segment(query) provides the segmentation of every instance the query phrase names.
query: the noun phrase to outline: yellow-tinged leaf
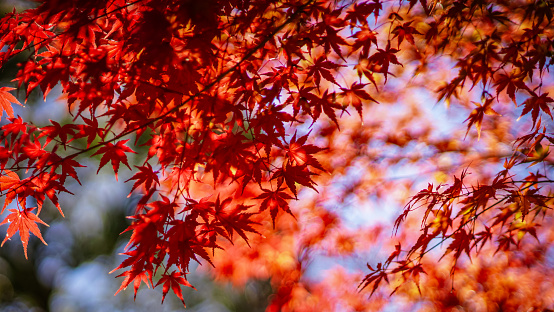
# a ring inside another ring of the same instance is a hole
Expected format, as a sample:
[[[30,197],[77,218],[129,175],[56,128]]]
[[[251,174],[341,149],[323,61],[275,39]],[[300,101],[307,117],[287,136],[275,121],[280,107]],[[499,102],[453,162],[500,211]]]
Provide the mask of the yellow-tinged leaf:
[[[12,106],[12,102],[14,104],[19,104],[17,105],[23,106],[9,91],[13,90],[16,88],[5,87],[1,87],[0,90],[0,109],[6,112],[6,113],[10,118],[14,118],[14,114]],[[1,114],[0,116],[0,121],[1,119]]]

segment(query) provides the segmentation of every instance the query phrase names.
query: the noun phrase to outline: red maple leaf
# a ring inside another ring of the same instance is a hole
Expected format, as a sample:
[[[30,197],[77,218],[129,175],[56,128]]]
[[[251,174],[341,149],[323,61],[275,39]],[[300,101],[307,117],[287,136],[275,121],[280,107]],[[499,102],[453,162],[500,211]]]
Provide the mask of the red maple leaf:
[[[344,93],[341,94],[344,96],[343,101],[343,105],[352,105],[357,111],[361,118],[362,116],[362,100],[371,101],[378,103],[375,99],[370,96],[363,88],[368,84],[359,84],[354,82],[350,88],[350,89],[341,87],[341,89]]]
[[[403,66],[398,60],[396,54],[400,51],[397,49],[392,49],[389,42],[387,45],[386,49],[377,49],[377,52],[370,56],[368,59],[369,63],[374,65],[374,71],[381,73],[385,76],[385,82],[387,82],[388,74],[392,74],[389,71],[389,67],[391,63],[397,65]]]
[[[343,66],[327,60],[325,56],[322,56],[314,61],[314,65],[310,66],[307,75],[314,77],[316,86],[320,86],[321,77],[337,85],[339,85],[335,79],[333,74],[331,73],[330,69],[336,69]]]
[[[112,164],[115,173],[116,181],[118,177],[118,171],[120,162],[124,163],[131,171],[131,169],[128,163],[127,157],[125,153],[136,153],[131,149],[124,144],[130,139],[120,141],[115,144],[109,143],[102,147],[95,153],[91,156],[102,154],[104,154],[101,159],[99,167],[97,173],[110,160]]]
[[[45,195],[49,198],[52,203],[56,206],[61,216],[64,217],[63,212],[57,198],[56,193],[65,192],[70,193],[60,182],[60,177],[57,173],[52,175],[47,172],[45,172],[31,179],[32,183],[32,193],[30,193],[36,200],[38,208],[38,213],[40,213],[45,199]]]
[[[499,74],[497,78],[495,83],[497,95],[505,89],[507,94],[514,103],[516,102],[516,90],[521,89],[528,90],[529,88],[524,84],[522,75],[513,74],[508,75],[504,74]]]
[[[53,124],[50,126],[43,127],[41,132],[37,139],[42,137],[47,136],[44,146],[46,147],[54,138],[59,137],[59,140],[65,148],[67,143],[71,142],[71,140],[68,141],[68,135],[74,135],[75,131],[78,127],[72,124],[68,124],[61,126],[57,121],[49,120]]]
[[[126,271],[116,277],[125,276],[125,280],[122,283],[120,287],[114,295],[117,295],[121,290],[125,290],[130,283],[133,282],[134,290],[134,298],[136,301],[136,296],[142,280],[146,284],[149,289],[152,282],[152,274],[151,270],[140,271],[133,269]]]
[[[355,52],[359,49],[362,48],[360,55],[361,58],[367,58],[369,54],[370,48],[372,44],[377,46],[377,33],[369,28],[369,26],[362,26],[360,31],[356,32],[352,37],[356,38],[356,40],[352,46],[350,53],[351,54]]]
[[[292,213],[289,208],[287,201],[294,198],[284,192],[283,193],[284,189],[279,188],[275,191],[265,189],[261,189],[265,192],[255,198],[258,199],[263,199],[263,200],[260,206],[260,211],[265,211],[263,210],[269,209],[272,217],[273,223],[274,228],[275,226],[275,219],[279,210],[280,209],[294,217]]]
[[[308,100],[310,100],[310,104],[313,108],[313,113],[312,113],[314,121],[318,119],[322,111],[326,115],[334,122],[337,127],[339,126],[337,118],[335,111],[342,108],[336,101],[336,94],[334,93],[329,94],[327,89],[321,97],[314,95],[312,97],[308,97]]]
[[[0,128],[2,131],[2,136],[4,137],[8,137],[6,136],[11,135],[12,140],[20,134],[27,134],[28,130],[27,123],[23,122],[22,118],[19,116],[16,118],[9,118],[7,119],[11,122],[7,124],[6,124]]]
[[[6,112],[6,113],[10,118],[14,118],[14,114],[12,106],[12,103],[22,106],[23,106],[11,93],[7,92],[13,90],[16,88],[4,87],[0,87],[0,109],[1,109]],[[0,116],[0,121],[1,119],[1,114]]]
[[[377,0],[373,0],[373,2],[354,3],[354,5],[347,13],[345,19],[350,21],[350,22],[355,24],[358,23],[362,23],[363,25],[367,24],[367,20],[369,15],[373,13],[376,22],[379,15],[379,11],[383,9],[382,3]]]
[[[233,233],[236,232],[249,245],[247,236],[245,232],[249,232],[259,234],[252,226],[254,224],[259,224],[259,223],[251,220],[250,217],[255,214],[243,212],[251,206],[237,205],[232,209],[226,209],[232,201],[232,198],[228,198],[221,202],[218,195],[214,207],[214,215],[226,232],[226,237],[232,242]]]
[[[86,167],[80,164],[72,158],[65,158],[61,165],[62,174],[61,175],[60,180],[61,184],[64,184],[66,177],[69,176],[73,178],[81,185],[81,183],[77,175],[77,173],[75,169],[77,167]]]
[[[280,183],[284,180],[284,181],[294,195],[297,196],[297,189],[295,185],[297,183],[301,185],[309,187],[316,191],[315,187],[316,183],[312,180],[311,176],[319,174],[317,174],[309,171],[306,165],[302,166],[297,166],[286,164],[283,167],[275,171],[273,175],[272,179],[278,178]]]
[[[144,166],[134,166],[141,171],[138,172],[125,182],[132,180],[136,180],[129,194],[129,197],[133,191],[140,185],[144,185],[145,189],[150,189],[154,182],[159,185],[158,171],[154,171],[149,163]]]
[[[44,240],[36,223],[40,223],[44,225],[49,226],[39,218],[34,213],[30,212],[37,207],[33,207],[31,208],[24,208],[23,210],[13,209],[8,209],[12,213],[7,216],[0,224],[1,225],[8,223],[10,223],[6,235],[5,239],[1,243],[0,247],[17,232],[19,231],[20,238],[24,249],[25,258],[27,259],[27,249],[29,238],[30,237],[29,232],[33,233],[36,236],[46,245],[48,244]]]
[[[85,120],[85,125],[77,125],[77,131],[74,135],[73,139],[77,139],[85,137],[87,138],[87,148],[89,148],[92,142],[93,142],[97,135],[102,136],[104,133],[104,128],[99,127],[97,119],[95,118],[88,119],[83,117],[84,122]]]
[[[3,213],[5,208],[15,199],[17,194],[16,190],[12,190],[13,186],[18,186],[20,183],[20,179],[18,175],[14,172],[9,170],[5,170],[6,175],[0,177],[0,191],[4,191],[8,190],[8,194],[5,194],[4,205],[0,213]]]
[[[318,169],[322,171],[326,171],[317,160],[317,159],[311,155],[317,153],[325,149],[323,149],[311,144],[306,144],[309,133],[297,139],[296,138],[296,132],[291,139],[288,146],[286,154],[290,159],[293,164],[300,166],[309,165]]]
[[[466,136],[469,131],[474,124],[476,128],[478,133],[478,140],[480,139],[481,129],[481,125],[484,115],[492,115],[501,116],[497,112],[493,110],[491,106],[494,98],[490,97],[486,99],[484,104],[482,105],[479,103],[473,102],[477,107],[472,111],[470,115],[465,121],[469,121]]]
[[[405,39],[413,45],[415,45],[413,34],[417,34],[421,35],[421,33],[417,31],[414,27],[410,26],[413,21],[409,21],[401,25],[396,26],[392,32],[392,33],[396,35],[393,37],[398,37],[398,43],[399,47],[400,45],[404,39]]]
[[[177,296],[182,302],[186,308],[185,302],[182,295],[182,291],[180,285],[184,285],[185,286],[190,287],[196,290],[183,276],[186,275],[180,272],[174,271],[170,274],[164,274],[155,286],[157,286],[163,283],[163,291],[162,304],[170,288]]]
[[[382,264],[383,263],[378,263],[375,270],[374,268],[368,264],[367,265],[368,269],[372,272],[370,274],[366,275],[358,287],[361,289],[363,289],[367,287],[373,283],[373,285],[370,296],[376,291],[379,285],[383,280],[389,284],[388,275],[385,269]]]
[[[538,117],[541,110],[547,114],[552,118],[553,117],[549,108],[548,103],[554,102],[552,98],[547,96],[549,92],[546,92],[538,96],[535,94],[529,98],[524,102],[523,101],[524,108],[520,117],[520,118],[525,115],[531,112],[533,122],[533,126],[535,125]]]
[[[463,228],[455,232],[453,236],[453,240],[449,246],[448,246],[446,251],[443,257],[454,250],[455,254],[454,256],[457,260],[461,256],[464,251],[470,259],[471,258],[470,254],[470,250],[471,250],[470,246],[474,239],[474,235],[471,233],[467,233]]]

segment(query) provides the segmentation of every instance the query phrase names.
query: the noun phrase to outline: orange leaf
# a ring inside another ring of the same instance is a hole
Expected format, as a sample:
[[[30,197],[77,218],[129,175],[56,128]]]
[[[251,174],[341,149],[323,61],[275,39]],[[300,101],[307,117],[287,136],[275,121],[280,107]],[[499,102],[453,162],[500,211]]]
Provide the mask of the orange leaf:
[[[44,225],[49,226],[39,218],[34,213],[30,212],[37,207],[33,207],[21,210],[15,209],[8,209],[12,213],[7,216],[0,224],[1,225],[8,223],[10,223],[6,235],[5,239],[1,243],[0,247],[17,232],[19,231],[20,238],[24,249],[25,257],[27,260],[27,247],[30,235],[29,236],[29,232],[33,233],[36,236],[46,245],[48,244],[44,240],[36,223],[40,223]]]
[[[23,106],[12,94],[7,91],[15,90],[14,89],[16,88],[5,87],[1,87],[0,90],[0,108],[5,111],[7,115],[11,118],[14,118],[14,114],[12,106],[12,103],[17,104],[21,106]],[[1,114],[0,116],[0,121],[1,119]]]
[[[6,176],[1,176],[0,179],[0,191],[10,190],[14,187],[12,186],[19,184],[20,180],[18,175],[14,172],[9,170],[5,170]],[[8,192],[5,196],[5,203],[0,213],[3,213],[5,208],[14,200],[16,196],[16,192],[14,191],[8,191]]]

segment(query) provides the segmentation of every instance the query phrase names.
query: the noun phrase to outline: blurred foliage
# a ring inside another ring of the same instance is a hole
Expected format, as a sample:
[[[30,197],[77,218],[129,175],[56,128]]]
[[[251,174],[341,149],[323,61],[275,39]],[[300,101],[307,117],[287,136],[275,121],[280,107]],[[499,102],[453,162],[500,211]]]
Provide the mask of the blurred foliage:
[[[17,234],[0,249],[0,311],[100,311],[100,305],[86,303],[76,305],[75,299],[65,295],[65,290],[73,285],[65,284],[69,275],[93,264],[100,264],[103,270],[97,277],[105,282],[108,287],[107,296],[100,299],[106,311],[124,310],[129,311],[182,310],[182,304],[169,295],[162,307],[159,302],[161,290],[153,291],[146,289],[141,296],[148,296],[148,306],[134,301],[131,288],[114,298],[113,294],[121,282],[113,275],[108,275],[109,271],[116,267],[117,256],[128,239],[129,233],[119,235],[130,225],[126,217],[133,213],[135,198],[124,198],[130,185],[123,185],[123,181],[114,183],[112,174],[107,171],[97,176],[94,170],[85,167],[80,174],[83,187],[71,186],[67,187],[75,194],[60,199],[68,209],[66,215],[67,220],[63,220],[49,202],[40,216],[51,226],[42,230],[49,246],[45,246],[35,237],[31,237],[28,248],[29,260],[25,260]],[[228,284],[218,284],[205,274],[197,274],[190,280],[197,280],[197,285],[203,285],[199,290],[185,289],[188,311],[265,311],[272,289],[268,280],[252,280],[242,289],[238,289]],[[0,85],[18,87],[12,80],[19,69],[19,64],[30,56],[31,52],[19,54],[0,68]],[[16,108],[16,113],[32,114],[39,108],[49,105],[65,105],[60,103],[45,102],[41,93],[36,89],[30,95],[23,110]],[[34,6],[34,1],[4,1],[0,2],[0,16],[13,10],[14,5],[19,11]],[[93,187],[104,187],[118,193],[114,200],[102,200],[88,193]],[[83,223],[96,224],[96,231],[83,234],[82,227],[69,225]],[[80,204],[83,198],[87,198],[87,213],[75,213],[75,206]],[[17,96],[23,104],[25,92],[25,86],[17,90]],[[143,135],[136,147],[138,151],[146,151],[148,147],[140,146],[145,140]],[[31,116],[27,118],[30,123],[43,116]],[[92,220],[76,221],[77,218],[91,218]],[[105,179],[100,182],[92,182],[96,179]],[[63,117],[69,120],[73,117],[69,116]]]

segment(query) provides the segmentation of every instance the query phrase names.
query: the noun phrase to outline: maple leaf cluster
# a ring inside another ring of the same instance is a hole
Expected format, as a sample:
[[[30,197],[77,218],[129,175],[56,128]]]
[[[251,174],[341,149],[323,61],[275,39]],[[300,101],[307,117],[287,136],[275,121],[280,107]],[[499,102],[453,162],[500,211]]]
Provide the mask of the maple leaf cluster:
[[[373,100],[362,84],[342,85],[333,78],[347,63],[345,57],[354,55],[357,43],[347,39],[346,31],[366,24],[370,11],[358,13],[356,22],[349,22],[346,15],[351,8],[313,1],[287,1],[283,2],[251,1],[212,2],[132,1],[119,0],[104,2],[41,2],[37,8],[20,13],[9,13],[2,19],[0,29],[0,65],[24,50],[31,50],[31,56],[23,63],[15,81],[29,94],[38,87],[46,97],[54,86],[60,85],[74,121],[63,125],[55,121],[43,127],[32,125],[13,115],[11,104],[19,102],[3,87],[0,94],[9,122],[2,127],[2,190],[7,202],[17,201],[19,207],[3,221],[10,224],[8,238],[19,229],[23,246],[27,245],[30,231],[40,237],[36,224],[45,195],[60,209],[57,198],[69,176],[78,181],[79,155],[101,156],[98,170],[110,163],[117,179],[120,163],[131,169],[128,156],[139,146],[148,146],[148,152],[129,181],[134,181],[133,191],[142,194],[128,230],[132,233],[125,253],[128,257],[117,269],[124,269],[122,289],[133,283],[136,292],[142,280],[147,285],[163,285],[164,296],[170,288],[181,298],[179,285],[188,285],[185,278],[191,260],[211,262],[210,251],[220,248],[220,239],[234,240],[235,233],[247,242],[249,233],[258,234],[254,226],[264,219],[257,215],[269,213],[273,223],[280,212],[291,213],[288,202],[297,197],[300,185],[315,189],[314,177],[325,170],[313,156],[323,149],[308,143],[309,133],[291,135],[286,131],[311,119],[313,125],[323,113],[337,123],[336,111],[343,112],[350,103],[361,113],[362,102]],[[27,197],[36,198],[38,213],[33,215],[27,206]],[[163,272],[157,284],[153,280],[161,267]],[[135,135],[134,148],[125,137]],[[388,66],[379,58],[386,77]],[[337,100],[347,98],[341,106]],[[204,186],[211,186],[211,191],[206,192]]]
[[[447,58],[459,72],[438,78],[444,82],[435,91],[438,99],[469,109],[465,139],[471,133],[476,149],[482,139],[483,125],[487,123],[488,143],[493,152],[473,159],[474,163],[455,171],[452,184],[442,180],[435,184],[430,183],[410,199],[394,224],[396,231],[406,223],[409,227],[417,227],[409,221],[412,214],[416,214],[419,221],[419,234],[408,238],[403,235],[408,247],[398,244],[387,260],[368,267],[370,271],[360,284],[361,288],[371,287],[372,293],[378,289],[379,284],[397,276],[402,282],[393,287],[393,294],[409,281],[414,282],[421,294],[420,279],[427,271],[424,260],[434,250],[441,255],[440,259],[451,258],[451,275],[466,265],[462,256],[468,259],[518,250],[524,242],[529,243],[529,237],[539,243],[541,225],[547,225],[552,204],[551,160],[547,149],[554,141],[552,137],[552,115],[548,104],[553,100],[547,95],[553,82],[549,75],[553,37],[551,27],[552,5],[527,2],[459,1],[432,4],[422,1],[419,9],[413,1],[399,9],[400,14],[394,17],[398,26],[390,26],[400,48],[402,42],[398,28],[416,24],[422,26],[410,31],[410,45],[404,44],[404,51],[412,53],[410,57],[418,73],[428,73],[437,57]],[[466,157],[470,154],[457,143],[455,148],[432,144],[441,153],[453,153]],[[501,116],[510,122],[505,130],[497,129]],[[508,146],[503,153],[495,152],[499,145]],[[530,171],[526,168],[540,163],[542,168]],[[491,172],[479,172],[479,168],[498,168]],[[434,77],[422,77],[423,83],[429,83]],[[515,124],[524,118],[526,123],[522,125]],[[476,128],[476,138],[471,131]],[[471,166],[477,170],[470,172]],[[533,307],[539,308],[542,302]]]
[[[453,182],[430,184],[408,200],[395,225],[397,229],[416,214],[421,224],[418,238],[403,237],[386,260],[368,267],[370,273],[357,277],[361,289],[369,288],[371,295],[396,275],[402,282],[392,291],[401,293],[406,281],[414,281],[419,290],[420,277],[426,273],[423,257],[444,243],[443,255],[454,258],[454,268],[464,254],[469,257],[492,243],[496,252],[509,251],[530,235],[538,240],[540,220],[550,213],[552,201],[548,147],[553,143],[550,89],[553,83],[549,75],[554,40],[551,22],[554,8],[550,2],[500,1],[372,1],[171,1],[167,0],[59,1],[42,0],[36,9],[6,14],[0,21],[0,66],[24,51],[30,51],[30,57],[22,63],[14,82],[29,95],[36,89],[46,95],[59,84],[72,122],[37,126],[14,115],[12,104],[20,104],[8,87],[0,87],[0,104],[8,117],[0,129],[0,191],[10,212],[0,224],[9,224],[6,240],[19,232],[25,253],[31,233],[43,240],[37,223],[46,197],[64,214],[57,200],[69,177],[79,182],[78,171],[81,156],[99,157],[98,172],[110,162],[116,179],[122,163],[131,171],[132,191],[140,197],[128,228],[131,237],[123,254],[127,257],[116,269],[124,279],[118,292],[133,284],[135,296],[142,283],[154,287],[162,285],[163,301],[170,288],[184,304],[180,286],[192,286],[186,279],[192,261],[215,265],[215,274],[235,278],[220,251],[236,253],[236,261],[265,263],[260,254],[249,254],[241,247],[270,245],[284,254],[296,256],[264,272],[276,273],[276,295],[268,310],[301,310],[310,290],[324,294],[323,286],[306,287],[301,277],[314,249],[351,255],[368,232],[347,230],[337,213],[322,208],[322,202],[333,202],[328,183],[354,169],[364,173],[337,197],[372,192],[379,198],[392,189],[385,172],[404,161],[418,166],[422,173],[428,164],[455,155],[464,166],[452,166]],[[467,129],[447,139],[433,136],[437,121],[409,96],[409,85],[434,91],[438,100],[453,104],[466,115]],[[297,216],[291,208],[292,200],[302,200],[301,187],[316,190],[317,183],[323,184],[319,195]],[[483,139],[490,146],[510,145],[510,153],[504,155],[475,153]],[[300,237],[294,248],[264,238],[280,231]],[[401,99],[410,103],[397,119],[380,111]],[[313,217],[297,227],[283,224],[287,214],[299,219]],[[342,294],[346,305],[363,309],[364,302]],[[477,172],[474,179],[468,172],[471,163],[474,169],[493,168],[494,173]],[[509,127],[496,127],[499,117],[509,117]],[[525,166],[539,164],[538,172],[525,172]],[[522,118],[529,130],[514,124]],[[459,71],[444,70],[445,63]]]

